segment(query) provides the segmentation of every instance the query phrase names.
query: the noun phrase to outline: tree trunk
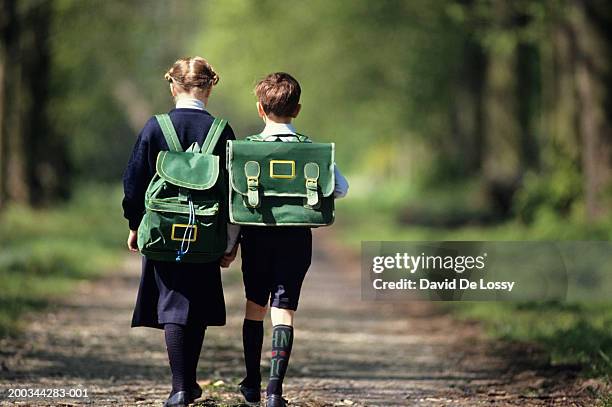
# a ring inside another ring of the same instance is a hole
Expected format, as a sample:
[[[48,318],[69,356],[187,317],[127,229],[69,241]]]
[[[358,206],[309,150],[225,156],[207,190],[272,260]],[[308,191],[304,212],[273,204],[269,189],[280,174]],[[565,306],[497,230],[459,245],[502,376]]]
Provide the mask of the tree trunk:
[[[17,40],[16,35],[16,5],[14,0],[0,0],[0,208],[4,207],[7,197],[6,185],[7,187],[6,176],[8,163],[7,144],[8,134],[7,117],[9,114],[9,105],[6,101],[10,100],[8,92],[9,79],[14,71],[14,62],[12,65],[10,56],[15,52]]]
[[[577,96],[575,83],[576,61],[576,52],[575,39],[571,29],[565,20],[558,24],[552,31],[551,41],[553,46],[547,42],[542,47],[542,61],[543,99],[546,103],[543,107],[546,119],[542,129],[550,138],[549,148],[553,148],[555,160],[567,160],[578,163],[575,170],[579,169],[581,150],[581,144],[578,120]],[[558,162],[547,162],[550,166],[558,165]]]
[[[485,78],[484,103],[484,129],[485,139],[483,171],[491,201],[498,215],[504,217],[509,215],[511,211],[515,192],[519,187],[526,168],[537,164],[536,148],[529,132],[531,116],[521,109],[521,104],[530,102],[522,98],[533,96],[526,94],[522,88],[527,85],[531,77],[524,64],[525,52],[525,44],[515,38],[502,37],[489,48],[488,61]],[[518,14],[511,1],[492,2],[491,33],[504,33],[507,37],[510,32],[525,24],[525,16]]]
[[[571,24],[575,34],[576,46],[576,63],[575,80],[578,99],[579,127],[583,146],[582,153],[582,161],[584,180],[584,188],[587,216],[589,220],[594,220],[609,212],[608,205],[610,201],[610,190],[612,178],[612,125],[606,111],[606,103],[611,91],[609,82],[611,50],[603,32],[606,27],[598,27],[597,20],[601,19],[601,14],[590,4],[581,1],[574,4],[571,16]]]
[[[65,196],[68,187],[67,154],[63,139],[54,135],[47,117],[47,108],[50,65],[50,55],[49,32],[52,10],[52,2],[47,0],[39,1],[25,1],[18,6],[14,0],[0,0],[2,11],[0,22],[2,33],[2,43],[0,47],[0,159],[0,204],[11,201],[21,204],[42,204],[58,196]]]
[[[29,200],[29,193],[26,172],[26,158],[24,153],[22,127],[23,119],[23,104],[26,97],[23,92],[22,79],[21,37],[22,23],[14,1],[8,0],[8,8],[11,14],[9,24],[7,44],[7,56],[5,76],[5,97],[7,102],[4,107],[4,117],[5,155],[6,160],[5,173],[6,200],[26,204]]]
[[[30,195],[30,203],[37,205],[48,202],[61,194],[67,183],[69,174],[66,173],[65,149],[63,143],[52,130],[47,115],[47,103],[49,99],[50,59],[49,29],[52,10],[50,1],[34,2],[24,17],[24,27],[22,38],[23,81],[22,85],[27,99],[23,101],[24,116],[23,127],[23,132],[25,139],[35,141],[27,143],[24,150],[24,154],[27,158],[27,176]]]
[[[451,127],[459,148],[457,156],[452,158],[460,161],[465,174],[474,175],[481,170],[483,161],[484,123],[484,109],[483,102],[484,80],[487,62],[485,52],[479,44],[467,39],[464,48],[465,55],[456,85],[455,96],[450,112]]]
[[[538,141],[536,135],[537,123],[536,119],[540,114],[538,101],[541,95],[537,69],[540,57],[535,47],[531,44],[519,43],[517,47],[516,74],[516,90],[518,103],[517,106],[517,118],[520,130],[521,159],[523,171],[526,169],[537,169],[540,163],[539,148]]]

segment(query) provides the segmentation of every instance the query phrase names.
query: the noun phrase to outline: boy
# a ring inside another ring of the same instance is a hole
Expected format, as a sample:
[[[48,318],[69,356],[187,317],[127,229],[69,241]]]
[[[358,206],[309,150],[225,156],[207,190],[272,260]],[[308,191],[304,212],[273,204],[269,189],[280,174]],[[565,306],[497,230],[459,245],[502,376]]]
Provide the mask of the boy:
[[[271,318],[273,327],[270,378],[266,390],[268,407],[286,406],[286,402],[282,397],[282,385],[293,344],[293,322],[303,280],[310,265],[312,252],[312,237],[310,227],[274,227],[242,226],[242,267],[246,298],[246,309],[243,327],[243,344],[247,375],[240,385],[240,390],[247,403],[259,403],[261,388],[260,364],[263,339],[263,322],[269,302],[271,309]],[[297,80],[287,73],[277,72],[267,76],[256,85],[257,110],[266,125],[261,136],[267,136],[264,141],[294,141],[297,134],[291,122],[299,113],[301,106],[299,102],[301,90]],[[334,198],[344,197],[348,190],[348,182],[335,167],[335,181]],[[233,253],[225,256],[224,261],[232,261]]]

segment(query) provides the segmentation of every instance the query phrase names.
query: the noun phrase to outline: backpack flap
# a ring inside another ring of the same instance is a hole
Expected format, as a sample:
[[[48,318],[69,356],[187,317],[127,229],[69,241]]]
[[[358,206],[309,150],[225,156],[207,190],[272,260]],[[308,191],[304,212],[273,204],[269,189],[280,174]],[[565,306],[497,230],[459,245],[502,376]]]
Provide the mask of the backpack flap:
[[[245,198],[245,205],[256,209],[260,204],[260,200],[270,197],[304,197],[304,206],[316,208],[321,198],[330,197],[334,190],[334,143],[307,143],[273,142],[257,143],[249,141],[228,141],[228,166],[230,177],[231,188]]]
[[[194,190],[204,190],[209,189],[215,185],[219,176],[219,157],[214,155],[191,152],[184,152],[162,151],[158,155],[156,163],[156,170],[158,175],[167,182],[176,186]]]

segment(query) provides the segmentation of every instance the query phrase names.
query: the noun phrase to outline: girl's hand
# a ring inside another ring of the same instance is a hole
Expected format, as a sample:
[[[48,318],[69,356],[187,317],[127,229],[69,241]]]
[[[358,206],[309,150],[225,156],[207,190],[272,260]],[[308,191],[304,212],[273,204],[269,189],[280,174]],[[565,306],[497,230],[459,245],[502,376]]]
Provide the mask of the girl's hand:
[[[224,254],[220,261],[220,266],[224,268],[225,268],[229,267],[235,258],[237,254],[238,246],[239,246],[237,243],[229,253]]]
[[[139,250],[137,244],[137,231],[130,230],[127,240],[127,246],[130,251],[134,252],[138,252]]]

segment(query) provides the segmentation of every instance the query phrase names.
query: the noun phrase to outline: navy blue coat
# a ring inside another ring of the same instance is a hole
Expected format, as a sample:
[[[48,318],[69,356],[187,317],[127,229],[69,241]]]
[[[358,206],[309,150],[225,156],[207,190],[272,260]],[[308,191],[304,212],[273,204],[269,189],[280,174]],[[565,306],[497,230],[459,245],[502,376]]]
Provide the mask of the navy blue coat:
[[[216,325],[225,325],[225,305],[221,280],[219,262],[197,264],[153,261],[144,257],[142,263],[142,274],[131,326],[143,326],[162,328],[164,323]],[[131,230],[137,230],[144,213],[144,198],[146,189],[155,172],[155,163],[159,151],[169,149],[156,119],[152,116],[139,134],[123,178],[124,188],[123,210]],[[183,149],[188,148],[194,141],[201,145],[214,119],[208,112],[196,109],[180,109],[172,109],[169,114]],[[225,149],[226,141],[236,139],[230,125],[227,125],[213,153],[220,156],[221,168],[225,168]]]

